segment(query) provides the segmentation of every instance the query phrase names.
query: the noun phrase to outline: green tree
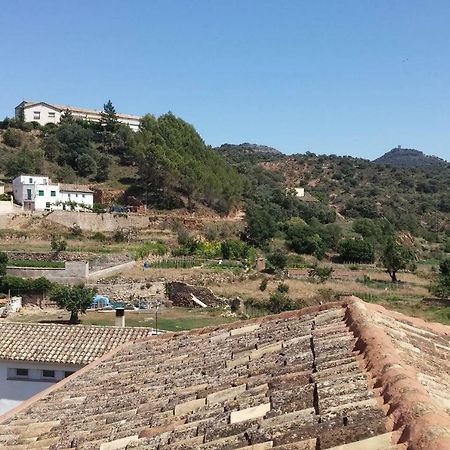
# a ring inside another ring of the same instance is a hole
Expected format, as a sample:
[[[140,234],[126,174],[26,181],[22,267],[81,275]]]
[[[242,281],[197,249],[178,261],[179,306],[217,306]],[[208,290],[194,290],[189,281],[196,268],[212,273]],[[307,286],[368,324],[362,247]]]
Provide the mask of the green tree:
[[[283,270],[285,269],[287,265],[288,259],[287,255],[283,252],[279,250],[277,250],[267,256],[267,261],[269,262],[270,266],[277,270]]]
[[[8,257],[6,253],[4,252],[0,252],[0,276],[4,276],[6,274],[6,270],[8,259]]]
[[[67,246],[67,242],[64,238],[56,236],[52,236],[51,245],[52,250],[57,254],[61,252],[66,250]]]
[[[68,124],[73,123],[74,120],[72,112],[68,109],[67,109],[61,114],[60,121],[60,125],[64,124]]]
[[[82,285],[74,286],[63,286],[61,285],[53,289],[50,296],[51,300],[55,302],[59,308],[65,309],[70,312],[70,323],[75,324],[79,323],[79,313],[85,313],[92,303],[93,298],[95,294],[95,290],[87,288]]]
[[[434,295],[441,298],[450,298],[450,258],[448,258],[441,262],[439,268],[439,273],[437,281],[430,287],[430,292]]]
[[[298,308],[298,306],[295,301],[284,292],[277,289],[274,293],[270,295],[268,304],[268,308],[270,312],[276,314],[288,310],[294,310]]]
[[[409,249],[399,244],[393,239],[389,239],[384,249],[381,261],[386,269],[387,273],[390,275],[392,282],[397,282],[397,272],[408,268],[409,264],[413,261],[414,257],[414,253]]]
[[[8,146],[16,148],[21,146],[23,141],[23,135],[22,131],[19,130],[14,128],[7,128],[3,134],[3,142]]]
[[[104,103],[103,111],[101,114],[101,123],[104,127],[106,131],[110,132],[114,132],[117,128],[118,123],[117,114],[115,108],[109,99],[105,105]]]
[[[373,263],[375,256],[374,249],[372,243],[368,241],[359,239],[348,239],[341,242],[339,248],[340,255],[340,259],[345,262],[358,263]]]
[[[316,279],[321,283],[323,283],[329,279],[330,279],[334,270],[332,267],[320,267],[316,265],[309,270],[308,275],[312,280]]]

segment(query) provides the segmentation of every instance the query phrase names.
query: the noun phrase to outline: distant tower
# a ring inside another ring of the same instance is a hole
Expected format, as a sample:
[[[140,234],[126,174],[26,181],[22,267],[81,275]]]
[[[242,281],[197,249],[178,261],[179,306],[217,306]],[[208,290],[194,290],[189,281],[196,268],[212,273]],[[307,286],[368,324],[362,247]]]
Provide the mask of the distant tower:
[[[401,149],[401,145],[399,145],[398,144],[397,149]]]

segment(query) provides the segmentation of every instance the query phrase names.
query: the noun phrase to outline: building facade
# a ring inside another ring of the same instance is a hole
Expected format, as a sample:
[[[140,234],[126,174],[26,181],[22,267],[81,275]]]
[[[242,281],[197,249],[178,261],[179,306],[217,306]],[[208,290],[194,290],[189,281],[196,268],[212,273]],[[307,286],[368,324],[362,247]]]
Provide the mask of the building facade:
[[[42,125],[50,123],[56,124],[59,123],[61,116],[67,110],[71,112],[74,118],[95,122],[100,122],[102,115],[102,111],[75,107],[67,105],[55,104],[44,102],[40,102],[22,101],[15,109],[15,117],[23,119],[26,122],[36,122]],[[137,131],[139,127],[141,116],[117,113],[117,120],[121,123],[128,125],[133,131]]]
[[[13,193],[15,201],[21,205],[25,210],[38,211],[62,209],[75,210],[79,210],[88,209],[93,207],[93,192],[87,186],[70,184],[51,183],[50,177],[33,175],[20,175],[13,180]]]

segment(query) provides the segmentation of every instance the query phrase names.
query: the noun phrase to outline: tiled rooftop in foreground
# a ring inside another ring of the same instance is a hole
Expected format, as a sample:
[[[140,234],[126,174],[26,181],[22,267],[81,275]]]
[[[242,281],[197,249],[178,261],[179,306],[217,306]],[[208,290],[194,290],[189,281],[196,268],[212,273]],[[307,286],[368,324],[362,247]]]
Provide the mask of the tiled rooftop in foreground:
[[[175,334],[167,334],[141,342],[126,344],[114,350],[0,419],[0,449],[135,449],[201,450],[252,449],[321,450],[325,449],[366,450],[422,449],[439,450],[450,448],[449,383],[450,327],[433,325],[393,313],[350,297],[342,302],[225,326]]]

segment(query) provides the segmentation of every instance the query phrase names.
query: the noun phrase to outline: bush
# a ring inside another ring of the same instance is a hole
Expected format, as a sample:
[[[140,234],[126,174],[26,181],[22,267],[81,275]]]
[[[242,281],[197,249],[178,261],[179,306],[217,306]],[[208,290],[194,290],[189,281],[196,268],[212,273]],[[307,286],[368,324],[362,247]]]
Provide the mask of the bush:
[[[107,239],[106,235],[101,232],[96,232],[92,237],[93,240],[100,242],[106,242],[107,240]]]
[[[277,291],[281,293],[287,293],[289,291],[289,287],[288,285],[284,283],[280,283],[277,287]]]
[[[161,256],[165,255],[168,251],[167,245],[161,242],[148,242],[143,244],[136,250],[135,255],[135,259],[141,259],[145,258],[151,254]]]
[[[33,280],[31,279],[24,279],[19,277],[9,276],[7,275],[0,278],[0,292],[7,294],[9,292],[14,295],[25,293],[31,293],[42,294],[50,290],[54,285],[47,279],[43,277],[38,278]]]
[[[269,262],[270,266],[276,270],[283,270],[287,267],[288,258],[284,252],[278,250],[268,255],[267,260]]]
[[[265,277],[261,282],[260,287],[259,285],[259,289],[263,292],[267,289],[268,281],[267,277],[266,279]]]
[[[228,260],[232,259],[239,260],[244,260],[248,258],[249,254],[249,245],[239,240],[230,240],[230,239],[221,243],[221,250],[222,258]]]
[[[81,228],[78,224],[74,224],[70,229],[70,236],[75,238],[80,237],[81,237],[83,233]]]
[[[358,239],[348,239],[341,242],[339,248],[340,258],[343,262],[360,263],[373,263],[375,258],[374,248],[371,242],[364,240]]]
[[[282,312],[282,311],[293,310],[297,309],[297,305],[295,301],[285,294],[277,290],[277,291],[272,294],[269,299],[268,308],[270,312],[276,314]]]
[[[121,230],[116,230],[113,235],[113,239],[116,243],[120,243],[125,241],[126,239],[124,232]]]
[[[64,238],[60,238],[56,236],[53,236],[51,242],[51,246],[52,250],[58,253],[62,251],[65,251],[67,247],[67,243],[65,239]]]
[[[3,134],[3,140],[4,142],[7,146],[16,148],[21,146],[23,141],[23,135],[21,131],[17,129],[13,128],[7,128]]]
[[[320,283],[324,283],[326,281],[331,277],[334,270],[332,267],[320,267],[316,265],[317,266],[315,266],[309,270],[308,274],[310,278],[315,280],[317,279]]]
[[[8,257],[6,253],[4,252],[0,252],[0,276],[2,276],[6,274],[6,269],[8,261]]]

